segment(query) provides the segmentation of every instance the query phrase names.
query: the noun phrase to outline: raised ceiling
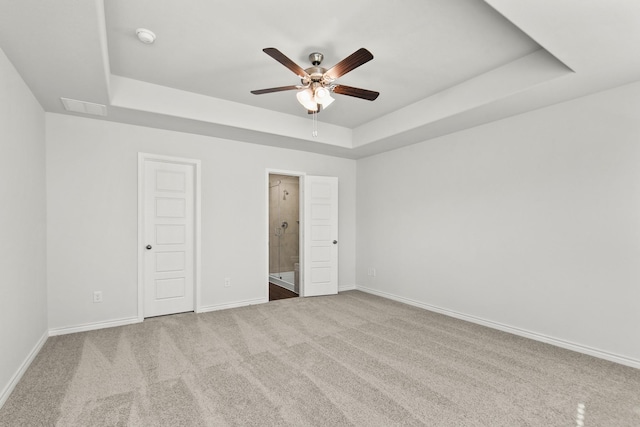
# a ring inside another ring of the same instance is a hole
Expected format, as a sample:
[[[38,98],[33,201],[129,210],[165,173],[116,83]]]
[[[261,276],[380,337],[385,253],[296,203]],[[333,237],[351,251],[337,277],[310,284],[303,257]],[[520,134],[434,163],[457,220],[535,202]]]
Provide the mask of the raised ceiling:
[[[388,150],[633,81],[640,77],[640,61],[636,53],[640,40],[640,1],[486,0],[323,1],[317,11],[290,0],[232,2],[152,0],[20,0],[0,0],[0,45],[46,111],[67,114],[59,100],[63,97],[107,105],[107,116],[102,119],[355,158]],[[261,51],[266,47],[275,47],[304,68],[309,67],[308,54],[317,50],[325,55],[323,66],[329,67],[363,46],[372,52],[375,59],[339,79],[339,83],[381,92],[380,98],[372,102],[335,94],[336,102],[318,115],[319,137],[312,137],[310,115],[295,101],[295,91],[253,96],[249,90],[297,84],[297,76]],[[143,26],[158,35],[155,45],[145,45],[136,40],[135,29]]]
[[[537,44],[484,2],[479,0],[378,2],[373,8],[370,0],[322,2],[322,9],[340,13],[302,13],[289,1],[264,1],[244,2],[226,2],[223,8],[209,0],[193,0],[190,7],[172,0],[110,0],[105,3],[109,57],[112,74],[302,117],[307,113],[295,100],[295,91],[257,96],[250,93],[252,89],[299,84],[300,80],[286,68],[262,52],[264,47],[275,47],[304,68],[311,66],[307,56],[316,50],[324,54],[323,65],[329,67],[363,46],[373,53],[374,60],[342,77],[340,83],[379,91],[381,95],[377,101],[369,102],[343,96],[317,118],[321,121],[349,128],[354,128],[469,79],[523,57],[540,48]],[[131,33],[139,26],[151,28],[159,37],[153,46],[142,45]]]

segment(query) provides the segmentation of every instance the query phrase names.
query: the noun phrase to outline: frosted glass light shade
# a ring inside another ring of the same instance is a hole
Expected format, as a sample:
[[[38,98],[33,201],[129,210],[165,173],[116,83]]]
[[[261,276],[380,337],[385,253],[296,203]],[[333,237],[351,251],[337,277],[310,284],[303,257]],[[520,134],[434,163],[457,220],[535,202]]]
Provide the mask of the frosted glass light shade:
[[[317,103],[314,99],[313,92],[308,88],[298,92],[296,95],[298,102],[305,108],[310,111],[317,111]]]
[[[316,103],[320,104],[325,108],[329,106],[334,100],[335,99],[331,97],[329,90],[323,87],[320,87],[315,90],[314,99]]]

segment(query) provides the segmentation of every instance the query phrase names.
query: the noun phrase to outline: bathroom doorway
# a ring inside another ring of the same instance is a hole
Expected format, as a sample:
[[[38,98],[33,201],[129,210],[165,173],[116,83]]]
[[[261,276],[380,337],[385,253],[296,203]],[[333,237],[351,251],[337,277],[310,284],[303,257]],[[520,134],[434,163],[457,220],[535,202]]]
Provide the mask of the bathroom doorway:
[[[269,300],[297,297],[300,293],[300,177],[288,175],[269,173],[269,191]]]

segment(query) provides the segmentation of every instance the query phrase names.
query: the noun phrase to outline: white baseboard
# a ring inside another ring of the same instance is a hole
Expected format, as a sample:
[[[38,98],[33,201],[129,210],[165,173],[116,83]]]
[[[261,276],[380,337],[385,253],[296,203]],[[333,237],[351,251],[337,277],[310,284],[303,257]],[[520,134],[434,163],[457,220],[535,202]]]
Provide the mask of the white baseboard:
[[[385,292],[357,285],[355,289],[368,293],[407,304],[427,310],[463,320],[534,340],[542,342],[602,359],[610,361],[635,368],[640,370],[640,360],[634,359],[575,343],[500,323],[465,314],[435,306],[411,299]]]
[[[338,292],[342,292],[346,291],[355,290],[357,289],[357,286],[355,284],[352,284],[348,285],[339,285],[338,290]]]
[[[90,323],[74,326],[58,328],[54,328],[49,330],[49,336],[55,336],[88,331],[106,328],[121,326],[138,323],[142,321],[137,317],[132,317],[130,318],[118,319],[109,321]]]
[[[128,325],[142,322],[144,320],[137,317],[132,317],[130,318],[119,319],[108,321],[84,324],[75,326],[49,329],[48,336],[55,336],[107,328]],[[196,313],[202,313],[212,311],[258,304],[268,302],[268,297],[255,299],[207,306],[202,306],[195,310]]]
[[[246,306],[267,303],[268,301],[268,297],[264,297],[262,298],[254,299],[234,302],[230,303],[217,304],[206,306],[202,306],[197,309],[195,313],[202,313],[221,310],[232,308],[236,308]]]
[[[9,382],[4,388],[0,394],[0,409],[4,405],[6,401],[25,372],[41,349],[48,337],[48,334],[45,330],[45,332],[38,341],[27,356]]]

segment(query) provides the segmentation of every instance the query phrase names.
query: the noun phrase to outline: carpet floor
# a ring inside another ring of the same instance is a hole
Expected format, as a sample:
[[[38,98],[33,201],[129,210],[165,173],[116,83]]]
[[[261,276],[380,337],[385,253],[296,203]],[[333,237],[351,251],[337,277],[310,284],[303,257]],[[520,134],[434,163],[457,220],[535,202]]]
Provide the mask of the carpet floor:
[[[0,411],[0,426],[308,426],[576,426],[582,420],[585,426],[640,426],[640,371],[356,291],[349,291],[335,296],[279,300],[272,303],[201,314],[191,313],[147,319],[143,323],[49,338]]]

